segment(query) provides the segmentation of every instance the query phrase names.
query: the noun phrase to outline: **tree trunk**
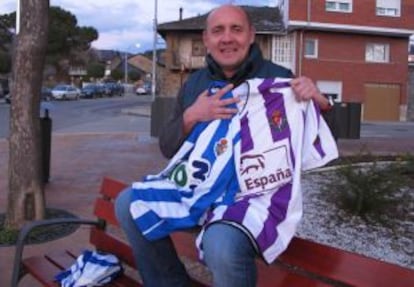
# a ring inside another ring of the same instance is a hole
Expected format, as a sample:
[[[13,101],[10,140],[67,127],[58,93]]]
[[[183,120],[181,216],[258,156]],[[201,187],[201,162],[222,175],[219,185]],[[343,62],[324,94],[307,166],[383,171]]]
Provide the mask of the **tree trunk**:
[[[8,179],[8,201],[5,226],[12,229],[20,229],[26,221],[44,218],[45,208],[41,162],[40,113],[40,98],[46,49],[47,45],[49,0],[36,0],[34,1],[22,1],[21,12],[20,33],[15,37],[11,93],[9,152]]]

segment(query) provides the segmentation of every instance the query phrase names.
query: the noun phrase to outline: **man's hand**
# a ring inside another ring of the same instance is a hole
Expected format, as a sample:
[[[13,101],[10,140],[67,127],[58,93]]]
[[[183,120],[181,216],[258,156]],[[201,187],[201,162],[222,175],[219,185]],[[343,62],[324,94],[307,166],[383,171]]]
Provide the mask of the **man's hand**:
[[[230,91],[234,87],[233,84],[229,84],[224,87],[220,89],[214,94],[209,96],[208,94],[208,90],[205,91],[198,96],[196,100],[190,107],[186,109],[184,113],[183,118],[184,133],[187,134],[193,127],[196,123],[204,121],[208,121],[218,119],[227,119],[231,118],[234,114],[238,112],[237,108],[233,108],[227,107],[230,105],[239,101],[239,98],[234,98],[222,99],[223,95]]]
[[[306,77],[302,76],[292,80],[290,83],[293,90],[298,101],[307,101],[312,99],[319,105],[322,110],[328,109],[330,105],[328,99],[324,96],[321,93],[312,80]]]

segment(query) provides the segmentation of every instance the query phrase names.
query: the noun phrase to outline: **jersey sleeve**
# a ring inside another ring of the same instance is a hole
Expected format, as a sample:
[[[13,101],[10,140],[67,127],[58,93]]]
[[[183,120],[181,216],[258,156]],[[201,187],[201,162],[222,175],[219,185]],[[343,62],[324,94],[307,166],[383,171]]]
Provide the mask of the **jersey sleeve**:
[[[323,166],[332,160],[338,157],[338,149],[334,138],[317,105],[311,100],[307,105],[304,116],[304,130],[303,139],[302,162],[302,170],[307,170]]]

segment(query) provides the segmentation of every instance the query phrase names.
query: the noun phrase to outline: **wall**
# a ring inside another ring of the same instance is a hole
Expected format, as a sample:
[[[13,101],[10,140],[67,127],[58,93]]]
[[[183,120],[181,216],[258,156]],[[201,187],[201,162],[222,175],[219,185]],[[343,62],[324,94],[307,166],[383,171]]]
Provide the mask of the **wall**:
[[[343,101],[352,102],[364,102],[364,84],[369,83],[397,84],[401,86],[401,93],[400,104],[406,104],[407,100],[407,93],[406,84],[408,79],[407,70],[407,40],[403,38],[390,38],[377,36],[373,36],[348,34],[341,34],[326,32],[319,32],[305,31],[303,39],[309,38],[318,39],[318,58],[314,59],[302,58],[302,65],[301,69],[297,68],[302,74],[310,77],[314,80],[335,81],[343,81]],[[389,43],[390,47],[390,56],[391,58],[389,63],[367,63],[365,60],[365,47],[368,42],[381,43]],[[298,33],[297,42],[300,43],[300,33]]]
[[[409,75],[408,92],[408,96],[407,115],[407,121],[414,121],[414,64],[413,64],[409,66]]]
[[[353,0],[353,8],[352,13],[344,13],[325,11],[325,0],[290,0],[289,15],[289,20],[304,21],[310,16],[310,21],[326,23],[330,23],[352,25],[371,26],[386,27],[396,29],[413,29],[414,24],[412,18],[414,14],[414,1],[410,0],[401,0],[402,6],[401,17],[376,16],[376,0]],[[310,1],[310,11],[307,10],[308,5],[308,1]]]

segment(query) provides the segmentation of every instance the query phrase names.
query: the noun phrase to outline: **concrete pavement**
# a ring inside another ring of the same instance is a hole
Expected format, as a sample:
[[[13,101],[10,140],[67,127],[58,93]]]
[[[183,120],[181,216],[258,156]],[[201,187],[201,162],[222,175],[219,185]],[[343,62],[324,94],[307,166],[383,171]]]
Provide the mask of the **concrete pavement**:
[[[130,182],[138,180],[144,175],[158,172],[167,162],[159,152],[157,139],[150,137],[148,133],[143,132],[138,134],[132,132],[104,133],[84,133],[54,134],[52,140],[50,179],[45,191],[47,206],[53,208],[64,209],[82,218],[93,218],[92,211],[93,202],[97,195],[102,176],[110,176],[126,182]],[[414,138],[403,138],[364,137],[356,140],[346,139],[337,141],[341,155],[350,155],[365,152],[370,152],[376,154],[396,154],[414,152]],[[82,228],[68,237],[42,244],[30,245],[26,250],[26,255],[34,254],[62,246],[70,246],[81,249],[88,248],[87,230]],[[0,139],[0,213],[5,212],[7,201],[7,178],[8,144],[5,139]],[[9,286],[14,253],[14,246],[0,246],[0,280],[2,286]],[[20,286],[38,286],[33,281],[26,278],[21,282]],[[149,116],[148,110],[139,111],[141,116]],[[137,113],[137,110],[126,110],[125,113]]]

